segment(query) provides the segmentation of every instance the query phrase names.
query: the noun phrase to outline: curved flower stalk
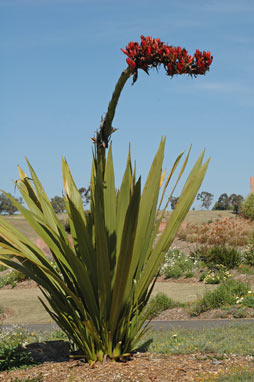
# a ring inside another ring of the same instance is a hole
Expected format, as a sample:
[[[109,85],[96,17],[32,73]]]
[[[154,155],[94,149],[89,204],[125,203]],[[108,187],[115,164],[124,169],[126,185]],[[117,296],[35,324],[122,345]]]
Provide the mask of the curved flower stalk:
[[[0,263],[18,270],[37,282],[46,300],[40,300],[52,318],[68,336],[75,352],[75,357],[82,357],[92,363],[110,358],[117,359],[127,357],[137,348],[139,339],[148,330],[145,321],[149,314],[146,307],[162,261],[172,242],[181,223],[192,205],[206,172],[209,160],[203,163],[204,152],[196,161],[186,181],[178,202],[156,244],[154,244],[160,221],[156,222],[156,214],[162,200],[158,203],[164,176],[166,180],[162,194],[162,199],[183,154],[179,154],[167,178],[162,170],[166,138],[162,139],[153,161],[145,184],[141,193],[141,178],[136,179],[136,170],[132,165],[129,153],[120,189],[116,192],[112,150],[111,144],[106,156],[106,149],[113,131],[112,122],[118,100],[124,85],[129,77],[135,73],[130,66],[122,74],[117,84],[101,127],[94,139],[95,147],[91,175],[91,200],[89,213],[85,214],[81,197],[66,161],[62,159],[62,172],[65,195],[66,211],[68,215],[73,246],[70,242],[61,222],[55,213],[48,197],[30,163],[27,161],[30,172],[30,177],[19,167],[19,179],[16,184],[27,206],[26,208],[10,195],[5,193],[49,248],[56,265],[53,267],[51,260],[32,242],[8,222],[4,217],[0,215]],[[189,156],[189,152],[180,171],[177,181],[179,180],[186,166]]]
[[[120,50],[129,57],[126,60],[128,68],[123,71],[117,83],[110,102],[108,108],[106,115],[103,119],[95,138],[91,138],[97,145],[97,151],[104,151],[104,149],[108,147],[108,143],[112,134],[116,129],[112,127],[112,122],[115,114],[115,110],[122,90],[129,77],[133,76],[133,84],[135,83],[138,77],[138,69],[143,69],[148,75],[151,68],[157,68],[162,65],[166,71],[167,75],[172,77],[175,75],[188,74],[191,76],[203,75],[208,71],[213,60],[213,57],[209,51],[200,52],[197,48],[193,56],[189,55],[187,50],[185,48],[177,47],[173,47],[161,42],[159,38],[154,39],[150,36],[146,37],[142,35],[140,44],[137,42],[129,42],[125,49]]]

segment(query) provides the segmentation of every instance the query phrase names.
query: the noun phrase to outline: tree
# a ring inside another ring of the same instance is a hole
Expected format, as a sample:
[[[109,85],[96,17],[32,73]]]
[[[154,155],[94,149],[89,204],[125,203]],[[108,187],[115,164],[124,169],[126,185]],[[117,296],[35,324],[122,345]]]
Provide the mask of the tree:
[[[228,193],[224,193],[220,195],[217,202],[215,204],[213,208],[213,210],[229,210],[230,208],[230,203],[229,198],[227,194]]]
[[[4,194],[2,193],[0,196],[0,211],[1,215],[3,213],[11,215],[15,214],[18,210],[12,203],[10,199]],[[22,204],[23,202],[22,198],[20,197],[14,199],[18,201],[18,202]]]
[[[241,206],[244,200],[243,196],[239,194],[231,194],[229,198],[230,202],[231,205],[235,214],[238,214],[240,211]]]
[[[81,187],[79,190],[83,203],[84,207],[85,206],[90,202],[90,187],[86,188],[85,187]]]
[[[233,210],[234,213],[238,214],[240,210],[241,205],[244,199],[242,195],[238,194],[232,194],[229,196],[228,197],[227,193],[224,193],[219,196],[218,200],[215,204],[213,208],[213,210]]]
[[[174,210],[179,199],[179,197],[176,197],[172,196],[170,201],[171,209]]]
[[[214,195],[208,192],[203,191],[197,195],[197,200],[201,200],[202,204],[201,202],[201,207],[203,207],[207,209],[208,210],[211,205],[213,197],[214,197]]]
[[[63,197],[55,196],[55,197],[51,199],[51,203],[53,208],[56,214],[57,213],[63,213],[65,210],[65,203]]]

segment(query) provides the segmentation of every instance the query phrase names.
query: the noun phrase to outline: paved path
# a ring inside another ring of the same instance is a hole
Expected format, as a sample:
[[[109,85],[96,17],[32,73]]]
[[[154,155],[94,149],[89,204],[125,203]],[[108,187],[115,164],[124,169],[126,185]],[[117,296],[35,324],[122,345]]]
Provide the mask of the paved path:
[[[217,320],[197,320],[175,321],[151,321],[150,325],[151,325],[152,329],[157,330],[184,329],[201,329],[221,327],[231,326],[233,325],[252,324],[254,327],[254,319],[236,319],[232,320],[224,319],[219,319]],[[30,324],[18,325],[24,328],[31,332],[36,331],[36,332],[51,331],[59,329],[57,325],[53,323],[49,324]],[[13,325],[3,325],[2,328],[5,329],[10,329],[15,327],[17,325]]]
[[[37,288],[32,288],[30,289],[16,289],[0,290],[0,305],[11,310],[12,314],[10,318],[4,321],[2,327],[10,328],[14,325],[21,325],[31,331],[41,331],[58,329],[57,327],[38,300],[38,296],[42,297],[41,291]],[[198,295],[203,295],[207,289],[211,289],[215,286],[201,284],[161,283],[156,283],[153,293],[162,292],[166,293],[168,296],[182,302],[191,301],[196,299]],[[151,324],[154,329],[159,330],[163,330],[176,328],[195,329],[210,328],[214,327],[230,325],[238,323],[252,323],[254,326],[254,319],[224,320],[201,320],[193,319],[186,321],[152,321]]]

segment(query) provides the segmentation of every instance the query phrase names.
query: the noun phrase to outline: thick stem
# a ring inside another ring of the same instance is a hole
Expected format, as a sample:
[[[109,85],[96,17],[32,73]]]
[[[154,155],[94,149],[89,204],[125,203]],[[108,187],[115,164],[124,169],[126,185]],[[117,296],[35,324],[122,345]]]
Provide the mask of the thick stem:
[[[121,74],[119,79],[116,85],[110,102],[108,108],[107,112],[104,118],[101,123],[100,127],[96,134],[96,138],[93,139],[97,146],[97,152],[101,151],[105,151],[108,146],[109,141],[112,134],[116,129],[112,128],[112,123],[119,98],[122,90],[126,82],[132,73],[130,67],[126,68]]]

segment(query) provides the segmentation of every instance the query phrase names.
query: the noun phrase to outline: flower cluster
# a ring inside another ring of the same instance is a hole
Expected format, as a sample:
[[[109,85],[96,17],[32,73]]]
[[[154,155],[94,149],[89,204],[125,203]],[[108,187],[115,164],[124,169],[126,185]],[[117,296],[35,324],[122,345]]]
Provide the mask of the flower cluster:
[[[219,284],[219,283],[228,279],[232,276],[230,272],[228,271],[224,265],[220,264],[218,266],[218,270],[214,271],[208,271],[206,275],[203,280],[205,284]]]
[[[210,52],[200,52],[198,49],[193,56],[189,55],[187,50],[184,48],[170,46],[161,42],[159,38],[154,39],[149,36],[145,38],[142,34],[140,44],[136,42],[130,42],[125,49],[121,49],[128,57],[126,60],[134,75],[134,83],[137,78],[137,69],[143,69],[147,74],[149,69],[153,67],[156,68],[161,65],[163,65],[166,71],[167,75],[172,76],[176,74],[203,75],[207,71],[208,71],[213,59]]]

